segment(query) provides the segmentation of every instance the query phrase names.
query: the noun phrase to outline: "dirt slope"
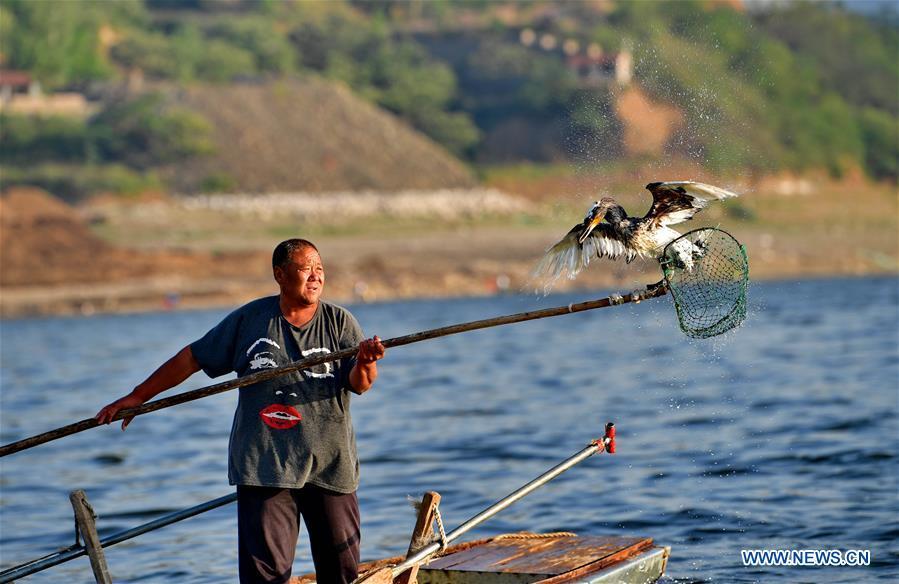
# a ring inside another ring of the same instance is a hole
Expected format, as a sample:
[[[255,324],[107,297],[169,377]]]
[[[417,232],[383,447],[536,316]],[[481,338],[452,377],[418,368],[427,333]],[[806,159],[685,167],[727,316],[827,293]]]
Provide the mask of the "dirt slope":
[[[623,140],[625,153],[629,156],[657,156],[661,155],[675,131],[684,124],[684,115],[679,109],[667,104],[653,101],[636,86],[632,86],[618,96],[616,103],[616,111],[623,125]]]
[[[139,280],[144,282],[155,277],[165,277],[180,273],[187,273],[200,278],[230,275],[233,271],[223,265],[229,257],[242,257],[247,254],[231,254],[226,257],[200,252],[189,252],[184,250],[138,251],[113,246],[94,235],[76,210],[45,191],[35,188],[18,187],[9,189],[0,195],[0,285],[5,287],[40,286],[59,286],[102,282],[113,283]]]
[[[245,192],[368,190],[388,191],[402,189],[468,187],[475,185],[475,179],[464,165],[441,147],[391,114],[359,98],[344,86],[313,78],[301,80],[219,86],[196,86],[171,92],[177,104],[198,111],[213,125],[217,151],[214,155],[169,169],[169,174],[179,191],[194,192],[208,176],[225,175],[234,180],[234,191]]]
[[[86,226],[78,220],[73,208],[38,188],[14,188],[5,193],[0,200],[0,282],[3,286],[22,284],[44,284],[59,281],[55,271],[80,267],[72,276],[77,280],[82,278],[96,279],[107,265],[103,258],[114,256],[119,260],[118,253],[107,244],[91,234]]]

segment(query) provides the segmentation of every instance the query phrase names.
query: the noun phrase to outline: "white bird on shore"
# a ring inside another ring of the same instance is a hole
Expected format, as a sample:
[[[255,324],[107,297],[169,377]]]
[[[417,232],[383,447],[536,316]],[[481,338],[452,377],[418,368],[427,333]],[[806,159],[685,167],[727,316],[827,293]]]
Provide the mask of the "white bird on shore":
[[[622,257],[629,263],[637,258],[657,258],[667,244],[679,237],[680,233],[668,226],[689,220],[711,201],[737,197],[736,193],[707,184],[691,181],[652,182],[645,187],[653,194],[653,204],[644,217],[631,217],[612,197],[605,197],[593,204],[582,222],[576,225],[557,243],[550,247],[532,271],[532,281],[541,282],[544,293],[548,292],[562,275],[573,280],[595,257],[616,260]],[[686,244],[694,249],[676,250],[688,269],[692,264],[694,254],[701,254],[701,244]]]

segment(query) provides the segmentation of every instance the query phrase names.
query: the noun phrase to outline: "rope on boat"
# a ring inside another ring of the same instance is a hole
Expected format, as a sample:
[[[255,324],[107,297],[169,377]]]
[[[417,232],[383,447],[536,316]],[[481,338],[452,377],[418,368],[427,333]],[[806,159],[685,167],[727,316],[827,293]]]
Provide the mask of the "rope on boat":
[[[503,534],[497,536],[493,538],[493,541],[508,539],[544,539],[570,537],[577,537],[577,534],[572,532],[558,532],[544,533],[520,532],[519,533]]]
[[[74,534],[75,540],[74,547],[83,547],[81,540],[81,530],[77,515],[75,516],[74,523]],[[89,502],[86,498],[82,498],[82,504],[95,521],[99,517]]]
[[[438,540],[440,543],[440,547],[438,551],[441,554],[445,552],[448,546],[448,542],[439,508],[439,502],[434,509],[435,520],[438,528]]]
[[[411,544],[411,548],[416,551],[421,549],[432,543],[440,543],[440,547],[437,553],[442,555],[447,549],[449,542],[447,538],[439,507],[439,501],[434,508],[434,520],[437,526],[437,533],[433,538],[428,538],[420,536],[415,538]],[[411,506],[418,512],[421,506],[421,501],[415,499],[407,494],[407,499]]]

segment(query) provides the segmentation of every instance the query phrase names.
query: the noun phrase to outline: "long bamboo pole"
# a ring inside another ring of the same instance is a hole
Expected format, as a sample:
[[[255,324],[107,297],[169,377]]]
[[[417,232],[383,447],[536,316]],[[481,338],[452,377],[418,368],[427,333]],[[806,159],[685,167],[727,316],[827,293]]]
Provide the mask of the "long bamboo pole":
[[[451,325],[410,334],[381,341],[385,348],[397,347],[444,336],[470,331],[590,310],[649,299],[667,294],[668,290],[663,281],[639,291],[558,307],[526,312]],[[144,414],[275,378],[282,375],[353,356],[358,350],[354,347],[332,353],[322,354],[297,361],[282,367],[276,368],[149,402],[138,407],[122,410],[116,414],[112,421]],[[24,450],[101,425],[93,417],[4,445],[0,449],[0,458]]]

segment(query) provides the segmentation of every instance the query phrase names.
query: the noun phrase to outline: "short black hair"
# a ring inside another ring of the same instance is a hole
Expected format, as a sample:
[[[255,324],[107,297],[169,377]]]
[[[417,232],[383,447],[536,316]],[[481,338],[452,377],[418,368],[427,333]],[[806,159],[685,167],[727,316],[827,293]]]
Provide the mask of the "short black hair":
[[[318,252],[318,248],[311,242],[307,240],[298,238],[293,238],[280,242],[273,251],[272,260],[272,266],[284,268],[290,261],[293,252],[303,249],[311,248]]]

